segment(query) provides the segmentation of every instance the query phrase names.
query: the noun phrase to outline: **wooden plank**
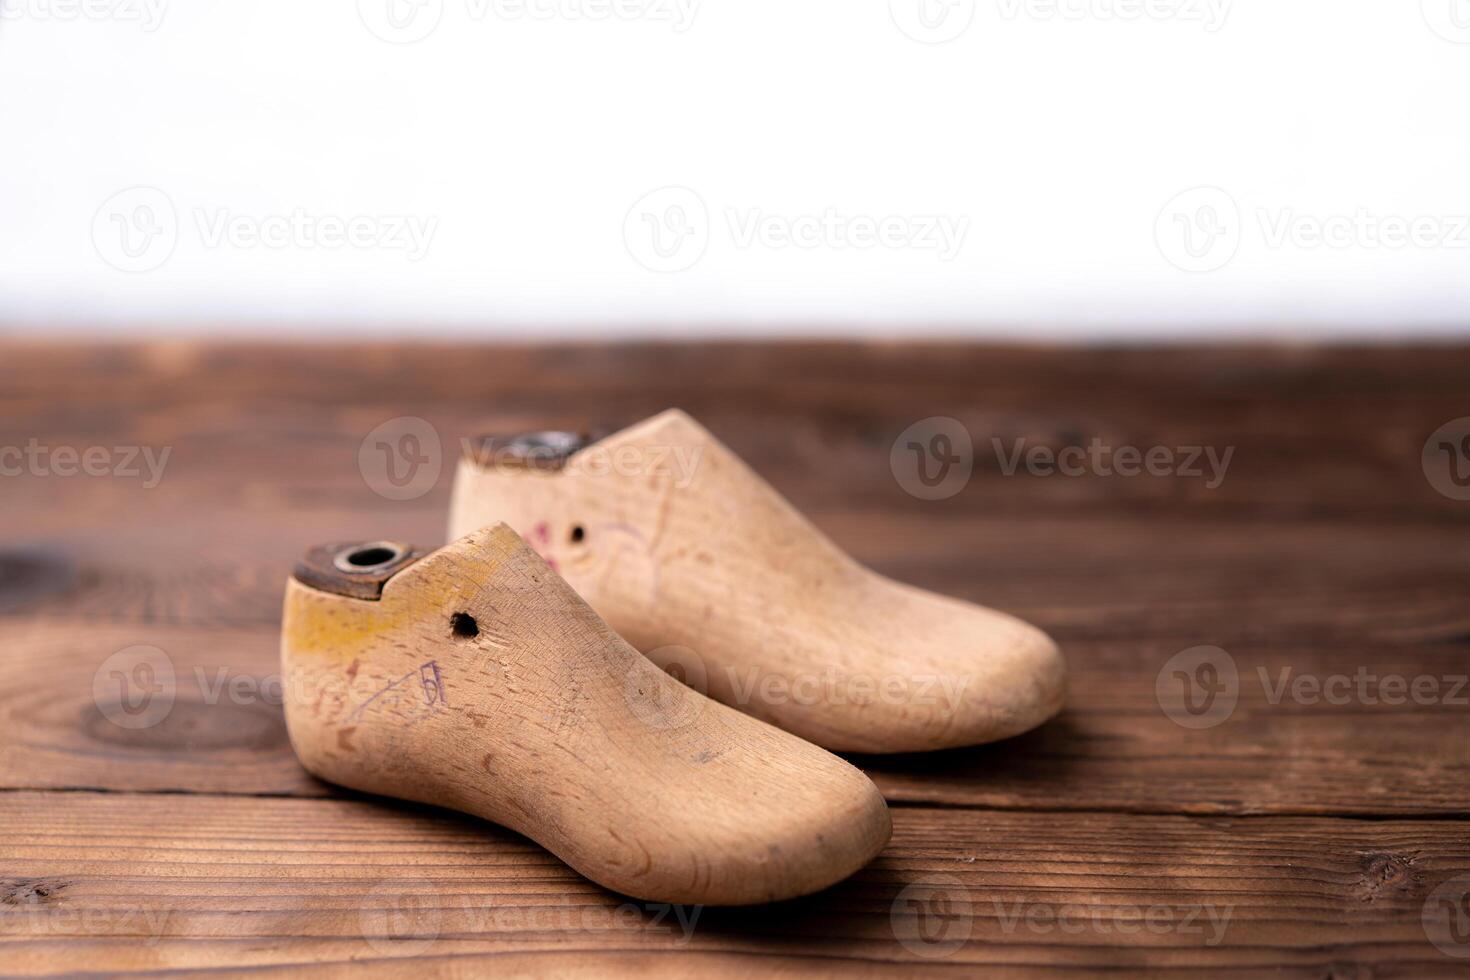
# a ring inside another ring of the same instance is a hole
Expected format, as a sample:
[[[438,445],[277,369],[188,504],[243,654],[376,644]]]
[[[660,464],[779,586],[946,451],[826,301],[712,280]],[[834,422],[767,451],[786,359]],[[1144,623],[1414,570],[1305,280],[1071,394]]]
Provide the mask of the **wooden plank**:
[[[731,974],[755,967],[753,953],[842,971],[867,964],[932,963],[959,969],[1004,969],[1017,976],[1050,968],[1320,976],[1349,962],[1380,975],[1446,975],[1469,948],[1423,926],[1425,904],[1440,886],[1470,871],[1470,842],[1461,823],[1277,818],[1225,819],[898,809],[893,843],[868,869],[819,896],[749,909],[650,908],[596,888],[532,843],[499,829],[438,811],[370,801],[19,793],[1,794],[0,956],[9,972],[115,971],[378,961],[413,955],[416,970],[447,973],[469,954],[530,955],[554,951],[606,969],[653,963],[690,969],[703,962]]]
[[[674,404],[689,409],[803,506],[817,509],[837,502],[951,514],[1080,512],[1403,519],[1416,514],[1462,524],[1466,508],[1431,489],[1420,466],[1421,447],[1437,427],[1468,412],[1462,388],[1470,353],[1460,348],[1359,352],[1313,348],[1068,352],[945,346],[845,345],[665,345],[468,348],[455,347],[253,348],[156,344],[135,347],[47,348],[12,344],[0,348],[0,444],[111,445],[118,440],[174,449],[170,480],[198,483],[221,502],[243,503],[265,486],[287,502],[324,501],[364,491],[353,461],[359,444],[374,425],[409,411],[435,424],[450,457],[461,439],[482,430],[633,421]],[[1095,437],[1107,446],[1236,448],[1225,482],[1211,490],[1204,478],[1004,475],[994,447],[1088,445]],[[898,487],[887,462],[895,438],[911,423],[936,414],[960,419],[976,441],[976,471],[964,493],[942,503],[913,500]],[[301,467],[300,461],[329,458],[340,465]]]
[[[1107,809],[1165,813],[1470,815],[1470,669],[1460,644],[1230,645],[1227,651],[1239,677],[1238,700],[1230,716],[1211,728],[1191,729],[1175,724],[1158,699],[1157,680],[1176,653],[1213,638],[1201,635],[1188,640],[1086,641],[1068,644],[1073,686],[1065,712],[1035,732],[994,745],[936,753],[890,757],[854,757],[892,801],[1030,809]],[[334,792],[306,776],[291,752],[279,704],[278,639],[275,629],[122,625],[52,620],[14,624],[0,672],[0,789],[84,788],[315,795]],[[150,728],[118,727],[121,681],[100,673],[109,655],[138,643],[155,647],[166,657],[174,682],[173,708]],[[1382,686],[1390,674],[1404,678],[1403,688]],[[1328,684],[1325,692],[1296,688],[1302,684]],[[1414,678],[1425,678],[1415,698]]]
[[[440,347],[53,346],[0,342],[0,446],[139,444],[172,450],[165,480],[6,476],[0,552],[0,731],[0,971],[238,968],[331,974],[366,965],[374,973],[646,974],[887,973],[920,962],[948,973],[1027,977],[1098,971],[1184,976],[1454,975],[1470,964],[1428,941],[1421,914],[1433,889],[1468,869],[1470,716],[1455,690],[1470,629],[1470,553],[1460,533],[1470,509],[1433,491],[1418,464],[1425,436],[1466,407],[1470,349],[999,350],[951,345],[822,344]],[[897,806],[895,843],[868,872],[822,895],[766,910],[704,910],[687,943],[677,918],[628,909],[509,832],[447,814],[349,796],[306,777],[290,752],[273,693],[281,579],[303,547],[330,538],[442,539],[449,471],[420,499],[389,502],[367,488],[355,462],[362,436],[390,416],[415,413],[435,423],[451,462],[460,438],[481,431],[640,418],[674,403],[691,410],[858,557],[891,575],[1031,617],[1062,640],[1075,668],[1072,703],[1056,722],[1010,743],[922,756],[858,760]],[[1235,446],[1229,477],[1215,490],[1189,479],[1003,475],[988,440],[1058,447],[1071,444]],[[934,414],[960,418],[976,438],[976,472],[958,497],[930,503],[905,495],[889,471],[889,448],[907,424]],[[166,650],[180,682],[173,710],[149,729],[114,725],[93,685],[109,653],[139,642]],[[1241,681],[1234,713],[1213,728],[1181,728],[1162,708],[1156,684],[1176,653],[1202,643],[1228,648]],[[1290,678],[1348,678],[1347,701],[1271,694]],[[1430,703],[1383,703],[1383,676],[1435,681]],[[363,933],[433,922],[431,946]],[[905,887],[939,877],[941,890],[893,909]],[[1213,946],[1206,911],[1230,909],[1229,925]],[[91,794],[87,787],[233,796]],[[1151,913],[1172,928],[1126,930]],[[952,950],[943,942],[963,920],[969,937]]]
[[[816,523],[863,562],[901,580],[1003,609],[1038,623],[1060,641],[1204,637],[1215,643],[1459,642],[1470,636],[1470,546],[1440,524],[1259,521],[1248,530],[1229,520],[1070,517],[994,518],[840,510],[812,514]],[[129,523],[94,517],[37,517],[14,528],[0,557],[0,615],[70,622],[276,627],[284,583],[294,560],[313,542],[394,538],[432,545],[443,542],[444,514],[430,510],[386,514],[373,508],[227,510],[179,501],[155,510],[136,508]]]
[[[1172,659],[1196,644],[1135,643],[1074,644],[1071,648],[1072,688],[1066,710],[1050,724],[1006,742],[943,753],[860,759],[860,763],[890,800],[1042,809],[1069,808],[1174,813],[1467,815],[1470,796],[1459,791],[1470,771],[1470,671],[1462,646],[1344,646],[1232,645],[1224,652],[1239,678],[1232,711],[1210,727],[1184,728],[1174,718],[1190,720]],[[1191,668],[1189,696],[1202,705],[1205,696]]]
[[[0,788],[76,788],[320,795],[329,791],[303,771],[289,746],[281,704],[278,631],[93,625],[74,622],[18,625],[6,631],[12,654],[0,659],[0,728],[8,734],[0,743]],[[133,676],[130,665],[121,678],[111,675],[107,658],[134,646],[151,647],[148,676]],[[151,710],[152,715],[130,715],[124,702]]]

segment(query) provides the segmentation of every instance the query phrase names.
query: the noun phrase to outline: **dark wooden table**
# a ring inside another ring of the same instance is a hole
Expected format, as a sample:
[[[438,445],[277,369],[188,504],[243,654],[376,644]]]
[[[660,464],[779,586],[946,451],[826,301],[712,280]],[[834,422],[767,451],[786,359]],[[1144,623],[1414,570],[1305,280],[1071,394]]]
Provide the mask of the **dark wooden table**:
[[[1434,976],[1470,969],[1470,800],[1470,579],[1470,505],[1432,486],[1420,453],[1438,426],[1470,414],[1470,349],[1009,349],[897,344],[464,347],[63,346],[0,344],[0,466],[34,446],[20,474],[0,477],[0,973],[372,965],[383,972],[610,973],[877,971],[921,964],[939,971],[1023,977],[1102,970],[1208,976]],[[1068,653],[1074,678],[1068,709],[1044,729],[1002,744],[922,756],[859,759],[894,806],[894,841],[868,869],[826,893],[767,908],[690,910],[649,908],[591,885],[523,837],[464,817],[345,793],[310,779],[294,760],[283,726],[276,666],[280,594],[292,561],[313,542],[387,537],[442,544],[450,477],[461,439],[481,431],[630,421],[676,404],[701,419],[854,555],[886,574],[1014,612],[1047,628]],[[1003,446],[1235,447],[1226,476],[1004,473],[991,440]],[[958,495],[930,502],[905,493],[890,468],[890,448],[904,427],[933,415],[957,418],[974,436],[974,474]],[[440,432],[444,465],[436,486],[414,500],[390,501],[367,485],[357,458],[365,434],[395,416],[422,416]],[[1201,645],[1223,650],[1239,676],[1233,711],[1204,728],[1176,724],[1171,657]],[[127,727],[107,658],[135,644],[158,648],[174,669],[175,701],[152,727]],[[127,476],[126,446],[170,453],[155,487],[143,456]],[[103,448],[88,476],[58,448]],[[1396,697],[1390,674],[1437,691]]]

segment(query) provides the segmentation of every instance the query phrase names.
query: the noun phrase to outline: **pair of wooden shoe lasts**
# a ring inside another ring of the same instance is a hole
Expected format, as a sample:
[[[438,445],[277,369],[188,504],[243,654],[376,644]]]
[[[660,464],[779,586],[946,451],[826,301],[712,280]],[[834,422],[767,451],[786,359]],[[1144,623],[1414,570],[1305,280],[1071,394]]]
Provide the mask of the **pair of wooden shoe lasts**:
[[[453,808],[508,826],[540,843],[588,878],[617,891],[650,901],[726,905],[780,900],[819,890],[863,867],[886,843],[892,830],[885,802],[866,775],[828,751],[903,752],[978,744],[1024,732],[1059,711],[1065,690],[1065,663],[1044,633],[1008,615],[884,579],[847,556],[729,450],[681,411],[669,411],[595,443],[556,432],[487,442],[461,461],[453,498],[449,545],[427,554],[393,542],[314,548],[287,586],[282,644],[288,729],[297,754],[313,775],[354,789]]]

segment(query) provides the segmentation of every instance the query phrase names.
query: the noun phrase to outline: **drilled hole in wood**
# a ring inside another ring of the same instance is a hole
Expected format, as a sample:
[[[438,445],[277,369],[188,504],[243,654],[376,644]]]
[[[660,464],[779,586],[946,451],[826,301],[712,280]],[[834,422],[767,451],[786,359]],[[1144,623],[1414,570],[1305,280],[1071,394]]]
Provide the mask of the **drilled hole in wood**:
[[[455,637],[466,639],[477,636],[479,632],[478,625],[474,617],[467,613],[457,612],[451,616],[451,630]]]
[[[359,568],[363,568],[381,565],[391,561],[398,557],[398,553],[394,550],[383,546],[370,546],[353,551],[347,557],[348,564]]]

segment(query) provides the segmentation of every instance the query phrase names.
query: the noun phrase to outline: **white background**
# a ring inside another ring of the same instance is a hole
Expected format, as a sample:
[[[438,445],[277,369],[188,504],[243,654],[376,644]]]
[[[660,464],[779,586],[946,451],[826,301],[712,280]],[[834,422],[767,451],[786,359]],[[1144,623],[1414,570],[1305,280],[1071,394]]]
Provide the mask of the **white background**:
[[[1470,0],[444,0],[4,0],[0,42],[0,328],[10,331],[449,334],[475,336],[830,333],[1182,338],[1226,333],[1392,337],[1462,331],[1470,302]],[[287,227],[368,218],[361,244],[331,244]],[[926,227],[938,216],[965,229],[952,257],[931,246]],[[400,218],[433,226],[421,256],[401,246]],[[1394,223],[1417,222],[1419,241],[1384,246]],[[897,219],[890,245],[869,240],[879,219]],[[1335,245],[1314,243],[1311,228],[1337,228]],[[813,232],[801,245],[782,244],[782,229]],[[671,254],[652,252],[657,225]]]

